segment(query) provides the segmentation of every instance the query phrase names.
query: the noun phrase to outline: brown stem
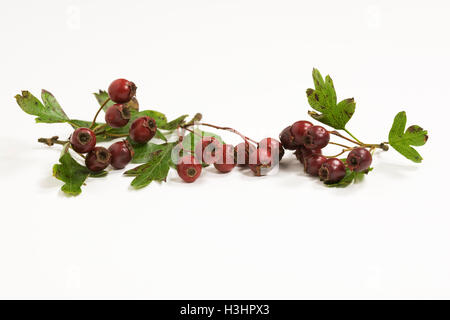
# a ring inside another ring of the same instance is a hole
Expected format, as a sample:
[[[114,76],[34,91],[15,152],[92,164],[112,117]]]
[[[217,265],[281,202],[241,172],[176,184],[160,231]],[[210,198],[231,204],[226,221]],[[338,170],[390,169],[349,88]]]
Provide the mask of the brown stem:
[[[326,158],[336,158],[341,155],[347,152],[352,150],[354,148],[346,148],[348,149],[344,149],[339,153],[335,155],[331,156],[326,156]]]
[[[344,136],[337,131],[329,131],[329,133],[337,136],[348,141],[353,143],[357,145],[361,145],[363,144],[359,142],[351,139],[347,137]]]
[[[206,123],[195,123],[198,125],[202,126],[206,126],[214,128],[219,130],[223,130],[231,132],[238,135],[242,138],[247,142],[249,141],[257,145],[258,145],[258,142],[244,135],[238,131],[230,127],[223,127],[210,124]]]
[[[94,128],[95,122],[99,114],[103,108],[110,100],[109,96],[102,104],[95,115],[91,125],[90,127],[92,130],[93,126]]]
[[[64,145],[68,143],[70,141],[60,141],[58,136],[54,136],[50,138],[39,138],[38,141],[39,143],[43,143],[49,146],[53,146],[55,144]]]
[[[329,144],[335,145],[343,147],[347,149],[352,148],[350,147],[349,146],[338,143],[333,142],[329,142]]]

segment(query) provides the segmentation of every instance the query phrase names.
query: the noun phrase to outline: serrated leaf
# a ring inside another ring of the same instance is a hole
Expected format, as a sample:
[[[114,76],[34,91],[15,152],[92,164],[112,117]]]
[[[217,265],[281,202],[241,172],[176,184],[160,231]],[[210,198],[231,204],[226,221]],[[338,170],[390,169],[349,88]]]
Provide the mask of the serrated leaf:
[[[166,144],[164,149],[153,152],[150,156],[150,160],[146,163],[138,167],[133,169],[136,175],[131,184],[134,188],[139,189],[144,187],[148,185],[153,181],[165,181],[170,167],[171,157],[173,146],[173,144]],[[131,175],[130,171],[125,174]]]
[[[105,171],[94,173],[89,170],[84,166],[79,164],[76,160],[74,160],[68,151],[64,151],[62,155],[59,160],[60,163],[53,166],[53,175],[58,179],[64,182],[64,184],[61,188],[62,191],[68,194],[73,195],[77,195],[81,193],[81,187],[89,176],[96,177],[103,177],[108,173]]]
[[[166,142],[168,141],[165,135],[158,129],[157,129],[155,134],[155,138],[157,138]]]
[[[18,104],[22,109],[26,113],[36,116],[36,122],[47,123],[57,123],[66,122],[68,118],[55,98],[48,91],[42,90],[42,96],[44,101],[44,105],[34,96],[28,91],[22,91],[22,95],[16,95],[15,98]]]
[[[347,168],[346,169],[346,174],[344,178],[338,182],[337,183],[325,184],[326,186],[331,187],[346,187],[352,184],[353,183],[361,182],[368,173],[369,172],[373,170],[373,168],[369,168],[369,169],[363,172],[358,172],[352,171]]]
[[[100,106],[108,99],[109,99],[109,96],[107,92],[103,90],[99,90],[99,92],[94,94]],[[110,100],[110,101],[106,103],[107,104],[103,107],[103,111],[105,111],[111,106],[115,104],[114,102]]]
[[[329,126],[339,130],[345,129],[346,124],[354,114],[356,104],[353,98],[343,100],[337,103],[336,93],[333,82],[330,76],[326,76],[325,81],[322,77],[319,71],[314,68],[313,71],[313,77],[315,89],[307,89],[306,93],[307,95],[308,101],[311,107],[318,112],[312,111],[308,112],[311,117]]]
[[[185,119],[189,116],[187,115],[183,115],[179,117],[178,118],[158,127],[159,128],[165,130],[172,131],[176,129],[181,125],[185,123]]]
[[[130,138],[129,141],[131,144],[134,150],[134,156],[132,160],[132,163],[143,163],[147,162],[151,159],[151,155],[155,152],[164,149],[168,147],[174,148],[172,147],[176,144],[172,143],[156,144],[151,142],[144,144],[140,144],[134,143]]]
[[[407,158],[413,162],[420,163],[423,159],[419,153],[411,146],[421,146],[425,144],[428,138],[427,131],[416,125],[411,126],[405,131],[407,121],[406,112],[402,111],[397,114],[394,119],[393,124],[389,133],[389,143],[394,149]]]

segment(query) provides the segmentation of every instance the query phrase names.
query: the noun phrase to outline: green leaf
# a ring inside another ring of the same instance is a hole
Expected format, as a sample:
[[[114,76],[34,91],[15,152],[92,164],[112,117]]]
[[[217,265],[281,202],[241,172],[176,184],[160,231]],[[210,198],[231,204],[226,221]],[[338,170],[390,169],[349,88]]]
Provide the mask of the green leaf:
[[[325,184],[326,186],[331,187],[346,187],[352,184],[352,183],[356,183],[361,182],[368,173],[369,172],[373,170],[373,168],[369,168],[369,169],[363,172],[356,172],[352,171],[347,168],[346,169],[346,174],[344,178],[338,182],[337,183]]]
[[[57,123],[66,122],[68,119],[67,115],[64,112],[61,107],[52,94],[44,90],[43,89],[42,94],[43,104],[34,96],[28,91],[22,91],[22,95],[16,95],[15,98],[18,104],[22,109],[26,113],[37,116],[36,122],[49,123]]]
[[[313,77],[315,89],[307,89],[306,93],[310,106],[318,112],[312,111],[308,112],[311,117],[329,126],[339,130],[345,129],[347,123],[353,115],[355,111],[355,103],[353,98],[343,100],[337,103],[336,93],[332,79],[328,75],[324,80],[318,70],[314,68],[313,71]]]
[[[62,191],[68,194],[73,195],[77,195],[81,193],[81,187],[89,176],[96,177],[101,177],[107,175],[106,171],[96,172],[98,173],[93,173],[84,166],[80,165],[76,160],[74,160],[68,151],[64,151],[62,155],[59,160],[60,164],[55,164],[53,167],[53,175],[58,179],[64,182],[64,184],[61,188]]]
[[[181,125],[185,123],[185,119],[189,116],[187,115],[183,115],[179,117],[178,118],[160,126],[157,127],[164,130],[172,131],[179,127]]]
[[[136,175],[131,184],[134,188],[139,189],[144,187],[148,185],[153,181],[166,181],[167,175],[169,171],[170,167],[172,150],[174,144],[166,144],[163,149],[152,153],[148,162],[138,167],[128,171],[124,174],[131,175]]]
[[[420,163],[423,159],[419,153],[411,146],[421,146],[425,144],[428,139],[427,131],[416,125],[411,126],[405,131],[407,119],[406,112],[402,111],[397,114],[394,119],[393,124],[389,133],[389,144],[396,150],[401,154],[413,162]]]
[[[140,144],[134,143],[130,138],[129,141],[133,148],[135,153],[133,159],[132,158],[132,163],[144,163],[150,161],[151,158],[153,153],[160,150],[163,150],[168,147],[174,148],[173,147],[175,144],[174,143],[156,144],[150,142],[145,144]]]
[[[94,94],[100,106],[108,99],[109,99],[109,96],[107,92],[103,90],[99,90],[99,92]],[[110,100],[110,101],[106,103],[107,104],[103,107],[103,111],[105,111],[111,106],[115,104],[114,102]]]
[[[199,130],[195,129],[196,134],[192,133],[192,132],[186,135],[183,140],[183,148],[186,150],[191,151],[195,151],[195,147],[202,137],[213,137],[217,139],[220,143],[224,143],[224,142],[220,136],[216,134],[204,131]]]

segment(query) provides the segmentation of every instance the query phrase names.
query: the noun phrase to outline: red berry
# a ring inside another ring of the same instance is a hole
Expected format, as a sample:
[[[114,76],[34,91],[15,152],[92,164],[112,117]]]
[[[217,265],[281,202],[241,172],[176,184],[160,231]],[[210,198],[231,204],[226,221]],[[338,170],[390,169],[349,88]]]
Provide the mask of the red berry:
[[[291,127],[291,133],[294,138],[294,143],[298,146],[300,146],[304,144],[304,138],[306,134],[306,130],[314,125],[311,122],[302,120],[303,121],[298,121],[294,123]]]
[[[125,79],[118,79],[113,81],[110,85],[108,89],[109,96],[111,100],[117,103],[126,103],[128,102],[135,96],[137,87],[134,83]]]
[[[196,160],[194,156],[191,155],[187,155],[180,159],[180,160],[177,165],[177,170],[178,174],[184,181],[189,183],[193,182],[200,176],[202,169],[202,165]]]
[[[111,155],[109,151],[105,148],[103,147],[96,147],[88,153],[85,160],[86,167],[90,170],[95,172],[100,171],[106,168],[110,163],[111,159]]]
[[[343,179],[345,177],[346,173],[346,169],[344,163],[340,160],[336,158],[328,158],[322,165],[319,170],[319,174],[320,180],[324,181],[326,183],[336,183]]]
[[[314,154],[318,154],[321,155],[322,153],[322,149],[308,149],[303,146],[301,146],[296,149],[295,155],[298,161],[299,160],[303,165],[305,159]]]
[[[348,155],[346,162],[349,169],[353,171],[357,171],[358,172],[368,170],[372,162],[372,156],[370,152],[366,149],[364,148],[354,148]]]
[[[324,148],[328,143],[330,139],[330,135],[329,133],[324,127],[320,126],[313,126],[309,128],[306,131],[304,138],[304,146],[309,149],[313,149]]]
[[[108,149],[111,154],[111,165],[116,169],[123,169],[132,159],[134,155],[134,151],[132,147],[128,141],[126,140],[122,140],[124,141],[119,141],[112,144]]]
[[[256,161],[250,161],[249,167],[253,172],[256,176],[261,176],[265,175],[273,168],[272,165],[272,161],[273,159],[271,153],[266,149],[258,148],[256,152],[255,151],[256,157]]]
[[[260,141],[258,145],[258,149],[266,149],[270,155],[274,156],[278,155],[278,161],[280,161],[284,155],[285,152],[283,147],[279,141],[273,138],[265,138]]]
[[[232,145],[228,144],[223,144],[219,150],[218,151],[218,157],[214,163],[215,168],[219,171],[223,173],[227,173],[229,172],[236,166],[234,156],[234,148]]]
[[[95,133],[91,130],[87,128],[77,128],[72,134],[70,138],[70,142],[73,149],[74,150],[79,153],[86,153],[94,149],[94,148],[96,144],[96,137]]]
[[[324,162],[328,159],[324,156],[316,154],[314,154],[305,159],[304,166],[304,168],[305,172],[313,176],[318,176],[319,172],[319,170]]]
[[[220,149],[221,148],[221,144],[216,138],[212,137],[204,137],[196,144],[195,149],[195,156],[199,162],[205,163],[208,164],[213,164],[216,160],[216,154],[215,156],[216,151]]]
[[[243,142],[235,146],[234,150],[235,158],[235,163],[237,163],[239,167],[240,166],[245,166],[249,164],[251,154],[256,151],[256,147],[253,145],[247,142]]]
[[[287,127],[280,133],[279,138],[281,142],[283,147],[288,150],[295,150],[297,146],[297,145],[294,141],[294,137],[291,132],[291,126]]]
[[[132,140],[138,143],[147,143],[151,139],[152,139],[156,132],[157,127],[154,119],[147,116],[142,116],[144,117],[137,118],[132,124],[129,131],[129,134]]]
[[[114,128],[119,128],[124,126],[129,122],[131,115],[129,106],[122,104],[115,104],[110,107],[107,110],[105,114],[105,120],[108,125]]]

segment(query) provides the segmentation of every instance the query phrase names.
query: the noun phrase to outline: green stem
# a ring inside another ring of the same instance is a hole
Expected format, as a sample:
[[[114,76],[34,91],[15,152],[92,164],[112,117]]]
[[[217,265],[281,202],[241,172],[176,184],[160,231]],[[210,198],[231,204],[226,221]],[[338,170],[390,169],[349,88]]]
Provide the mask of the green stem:
[[[110,100],[109,96],[103,103],[100,107],[95,115],[91,125],[90,128],[91,130],[94,127],[95,123],[96,120],[99,114],[103,108]]]
[[[353,139],[357,141],[358,143],[363,144],[359,139],[358,139],[351,133],[346,129],[343,129],[346,133],[350,135]]]

